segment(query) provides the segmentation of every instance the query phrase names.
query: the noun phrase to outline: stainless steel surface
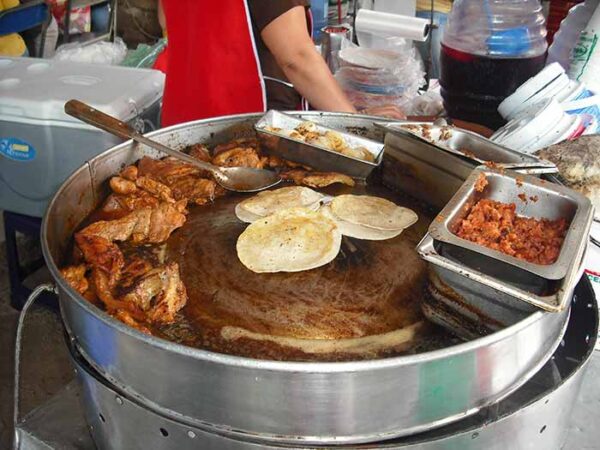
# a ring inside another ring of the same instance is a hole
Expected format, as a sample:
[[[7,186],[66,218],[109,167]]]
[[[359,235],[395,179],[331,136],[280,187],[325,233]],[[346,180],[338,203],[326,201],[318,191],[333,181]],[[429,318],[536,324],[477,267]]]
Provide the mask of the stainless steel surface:
[[[476,268],[500,262],[513,266],[549,280],[562,280],[573,266],[578,266],[581,255],[581,246],[586,245],[593,216],[593,208],[589,199],[575,191],[537,178],[508,171],[502,171],[480,167],[475,169],[429,227],[429,232],[435,240],[466,249],[490,258],[481,260]],[[564,218],[570,223],[557,260],[549,265],[534,264],[461,238],[454,234],[460,223],[468,214],[472,206],[482,199],[489,199],[505,203],[515,203],[517,215],[528,217],[542,218],[553,220]],[[485,176],[488,184],[482,192],[478,192],[476,188],[480,176]],[[524,200],[517,196],[524,196]]]
[[[473,339],[494,332],[518,322],[535,311],[535,307],[505,294],[498,294],[453,272],[441,270],[435,266],[430,266],[427,285],[422,305],[422,309],[426,317],[431,321],[466,339]]]
[[[591,401],[581,401],[583,405],[597,404],[600,390],[594,376],[600,369],[600,353],[592,351],[597,337],[598,311],[589,282],[583,279],[577,288],[572,316],[562,344],[547,363],[521,388],[499,403],[483,409],[478,414],[455,423],[423,434],[369,444],[367,448],[415,450],[470,449],[503,450],[507,448],[532,449],[559,449],[565,441],[574,406],[590,360],[587,379],[590,390],[581,393]],[[147,406],[108,382],[86,364],[85,360],[76,351],[73,355],[83,389],[85,415],[98,449],[119,449],[142,448],[180,449],[194,448],[211,449],[305,449],[305,444],[298,442],[285,446],[262,440],[257,436],[247,439],[239,439],[228,433],[221,433],[213,429],[192,427]],[[577,407],[574,412],[579,421],[571,427],[571,432],[593,427],[593,418],[599,411],[588,410],[588,415],[579,413]],[[564,449],[581,448],[570,444],[575,443],[578,436],[572,434]],[[446,376],[456,378],[457,389],[462,387],[457,373],[449,370]],[[359,449],[365,446],[339,445],[339,449]],[[35,414],[28,422],[40,421],[41,413]],[[27,429],[27,419],[23,428]],[[437,407],[446,407],[440,403]]]
[[[440,211],[458,190],[474,168],[472,164],[451,154],[425,148],[417,141],[404,140],[392,133],[386,133],[385,138],[385,153],[392,157],[384,160],[383,181],[386,185],[390,179],[397,181],[410,195],[436,207]]]
[[[342,47],[342,43],[345,39],[352,42],[352,26],[345,24],[340,24],[324,27],[321,29],[322,43],[321,54],[327,63],[332,73],[334,74],[339,67],[338,53]]]
[[[105,374],[111,383],[120,386],[132,397],[145,399],[146,404],[155,405],[193,426],[218,428],[229,435],[245,439],[259,435],[261,439],[284,442],[329,443],[371,442],[431,429],[460,419],[509,394],[542,362],[561,335],[567,315],[536,312],[510,327],[486,337],[442,350],[417,355],[359,362],[335,363],[296,363],[256,360],[213,353],[183,346],[141,333],[110,317],[77,294],[61,279],[58,269],[77,224],[92,211],[106,192],[105,181],[124,165],[131,164],[144,155],[157,156],[152,149],[127,142],[102,154],[78,170],[60,189],[49,207],[42,226],[42,245],[47,264],[59,287],[61,310],[67,330],[83,351],[85,358]],[[199,142],[214,143],[251,135],[259,115],[243,115],[184,124],[153,133],[151,138],[178,149]],[[372,127],[373,118],[340,114],[303,113],[302,117],[335,127],[348,127],[377,138],[379,132]],[[383,166],[383,178],[394,181],[386,172],[395,166]],[[460,378],[463,388],[456,390],[456,380]],[[394,157],[386,154],[386,160],[392,161]]]
[[[183,152],[175,150],[163,144],[154,141],[142,135],[120,120],[81,102],[76,100],[71,100],[64,105],[66,113],[96,127],[122,138],[128,138],[134,141],[147,146],[167,155],[183,161],[191,165],[196,166],[211,173],[217,182],[226,189],[238,192],[255,192],[269,188],[281,182],[281,178],[273,171],[244,167],[219,167],[192,157]]]
[[[498,278],[469,267],[453,259],[448,258],[438,252],[433,239],[428,233],[418,246],[418,251],[425,260],[431,263],[430,269],[436,272],[446,283],[456,289],[459,285],[464,285],[466,291],[471,291],[476,295],[481,297],[477,300],[487,301],[495,299],[512,304],[515,300],[530,304],[553,313],[559,313],[568,309],[568,305],[575,285],[583,273],[583,264],[586,246],[582,244],[579,256],[579,263],[573,265],[565,278],[558,285],[557,290],[554,294],[545,296],[537,295],[508,283]],[[526,277],[526,287],[531,287],[531,278]]]
[[[402,140],[416,141],[427,151],[437,151],[442,150],[468,160],[475,165],[479,165],[492,162],[498,166],[507,169],[519,169],[523,173],[557,173],[558,169],[554,163],[539,158],[533,155],[520,152],[497,144],[473,132],[452,126],[418,122],[410,122],[406,122],[389,124],[385,126],[390,132],[395,134]]]
[[[289,137],[283,133],[291,131],[304,121],[294,116],[271,110],[256,123],[255,128],[263,149],[270,153],[292,161],[308,165],[318,170],[340,172],[358,178],[365,178],[380,164],[383,157],[383,144],[347,132],[343,130],[328,127],[320,120],[314,119],[319,132],[334,131],[339,132],[350,147],[364,147],[375,157],[375,163],[356,158],[350,157],[326,148],[310,144]],[[274,127],[283,129],[281,133],[269,131],[265,127]]]

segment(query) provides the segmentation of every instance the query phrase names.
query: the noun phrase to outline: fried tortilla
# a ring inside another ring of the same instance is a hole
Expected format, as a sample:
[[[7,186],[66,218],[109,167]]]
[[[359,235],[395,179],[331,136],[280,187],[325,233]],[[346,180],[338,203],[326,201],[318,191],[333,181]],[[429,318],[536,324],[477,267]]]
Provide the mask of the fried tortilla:
[[[405,229],[417,222],[418,218],[415,212],[407,208],[401,207],[388,200],[378,197],[362,195],[341,195],[334,198],[330,205],[331,211],[335,217],[351,224],[357,225],[377,230],[390,231],[396,231]]]
[[[268,216],[283,209],[298,207],[306,207],[312,210],[317,210],[323,195],[309,188],[297,186],[294,186],[261,192],[254,196],[243,201],[237,205],[235,211],[238,218],[243,221],[251,223],[259,218]]]
[[[404,229],[392,230],[380,230],[361,225],[359,225],[343,220],[333,214],[329,205],[321,207],[321,212],[334,220],[342,234],[343,235],[363,240],[385,240],[394,238],[401,234]]]
[[[236,248],[239,260],[250,270],[257,273],[274,272],[297,272],[311,269],[325,265],[334,259],[340,250],[341,240],[341,234],[335,222],[321,213],[313,211],[307,208],[291,208],[279,212],[257,221],[250,225],[246,229],[238,238]]]

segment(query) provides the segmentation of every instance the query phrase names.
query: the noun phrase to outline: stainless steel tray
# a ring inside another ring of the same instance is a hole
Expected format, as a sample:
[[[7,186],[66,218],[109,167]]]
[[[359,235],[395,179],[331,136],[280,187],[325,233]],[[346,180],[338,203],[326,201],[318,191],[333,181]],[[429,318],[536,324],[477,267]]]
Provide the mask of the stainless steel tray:
[[[534,177],[511,172],[480,167],[474,170],[454,196],[429,227],[429,232],[435,240],[457,246],[488,257],[493,260],[482,260],[481,264],[488,264],[500,261],[550,280],[559,280],[564,278],[573,264],[578,264],[577,253],[581,242],[587,242],[591,222],[593,218],[593,208],[590,201],[584,196],[573,190]],[[461,238],[453,234],[462,219],[466,217],[473,205],[481,199],[489,199],[505,203],[515,203],[517,215],[555,220],[561,218],[568,220],[570,224],[557,260],[552,264],[546,265],[534,264]],[[483,192],[477,192],[475,186],[481,174],[486,177],[488,184]]]
[[[446,284],[456,291],[461,292],[460,298],[472,298],[465,303],[489,314],[490,305],[497,304],[502,308],[508,306],[514,308],[519,300],[550,312],[559,312],[566,309],[576,284],[583,274],[583,263],[587,246],[587,238],[575,244],[574,261],[568,268],[566,275],[562,280],[547,280],[531,273],[501,262],[474,267],[468,259],[474,255],[471,251],[458,255],[459,259],[444,247],[444,243],[437,242],[429,232],[418,245],[417,250],[423,259],[431,263],[431,268]],[[591,226],[591,219],[583,231],[587,236]],[[496,317],[497,321],[503,325],[503,321]]]
[[[384,138],[385,144],[385,155],[382,173],[383,183],[388,186],[401,186],[402,190],[414,197],[441,210],[445,206],[471,173],[474,167],[471,162],[431,146],[423,146],[419,141],[407,140],[393,133],[386,133]]]
[[[445,151],[469,161],[475,166],[483,164],[491,164],[506,169],[517,169],[522,173],[534,174],[557,173],[558,169],[554,163],[539,158],[533,155],[522,153],[495,143],[473,132],[447,125],[438,125],[430,123],[406,121],[387,124],[378,124],[389,132],[397,135],[401,140],[416,142],[423,146]]]
[[[307,165],[317,170],[341,172],[356,178],[365,178],[382,162],[384,144],[342,131],[327,127],[316,122],[318,132],[335,131],[341,135],[350,147],[364,147],[375,156],[375,161],[371,162],[347,156],[324,147],[308,144],[303,141],[291,138],[283,134],[267,130],[266,127],[276,127],[289,132],[305,121],[277,111],[271,110],[254,125],[263,150],[271,154],[276,155],[288,160]]]

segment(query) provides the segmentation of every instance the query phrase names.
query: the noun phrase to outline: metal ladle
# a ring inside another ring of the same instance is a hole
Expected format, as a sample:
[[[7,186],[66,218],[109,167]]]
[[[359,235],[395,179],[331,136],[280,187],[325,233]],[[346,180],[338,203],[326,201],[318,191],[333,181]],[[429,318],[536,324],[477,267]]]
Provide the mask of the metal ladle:
[[[70,100],[65,105],[65,112],[70,115],[93,126],[125,139],[129,139],[155,149],[168,155],[210,172],[219,185],[229,190],[239,192],[254,192],[266,189],[279,183],[281,179],[277,173],[267,170],[243,167],[234,167],[228,168],[215,166],[168,147],[145,137],[136,131],[127,124],[84,103],[77,100]]]

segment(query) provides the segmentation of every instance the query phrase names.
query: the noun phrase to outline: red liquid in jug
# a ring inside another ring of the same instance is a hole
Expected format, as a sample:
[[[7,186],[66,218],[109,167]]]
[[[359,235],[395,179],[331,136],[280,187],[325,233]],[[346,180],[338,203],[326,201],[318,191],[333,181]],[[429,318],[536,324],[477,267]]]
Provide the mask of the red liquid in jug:
[[[528,79],[537,74],[544,66],[546,54],[527,58],[496,58],[470,54],[442,45],[440,58],[441,72],[440,76],[441,94],[444,100],[444,106],[448,114],[452,118],[460,119],[484,125],[494,130],[504,125],[505,121],[497,111],[498,105]]]

